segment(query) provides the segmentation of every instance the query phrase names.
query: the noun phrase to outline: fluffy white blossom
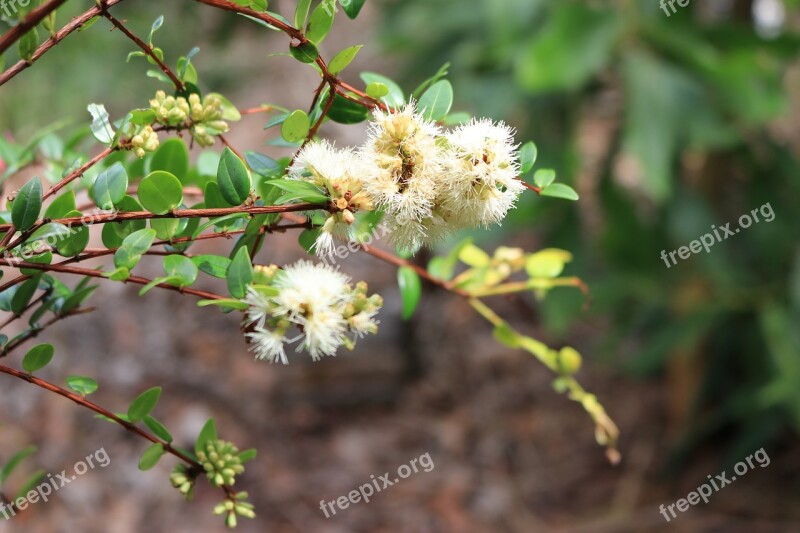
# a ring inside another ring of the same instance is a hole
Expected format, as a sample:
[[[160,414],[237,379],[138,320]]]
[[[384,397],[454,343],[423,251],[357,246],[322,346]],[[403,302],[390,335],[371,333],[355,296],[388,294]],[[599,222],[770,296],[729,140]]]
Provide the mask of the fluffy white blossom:
[[[392,240],[402,248],[417,249],[427,238],[427,230],[423,221],[432,215],[437,194],[441,187],[443,152],[436,142],[441,136],[440,128],[417,113],[415,105],[411,104],[396,112],[375,111],[368,141],[362,149],[364,169],[364,188],[377,206],[385,211],[387,220],[392,232]]]
[[[288,363],[283,346],[299,340],[297,350],[306,349],[314,360],[333,355],[343,345],[351,349],[354,343],[346,336],[353,332],[357,338],[377,331],[377,323],[374,318],[383,303],[379,296],[367,297],[367,285],[361,282],[353,289],[347,276],[327,265],[316,265],[307,261],[301,261],[278,272],[270,278],[270,284],[262,286],[256,285],[250,287],[244,301],[248,306],[246,313],[246,323],[255,326],[253,331],[247,334],[253,345],[252,349],[258,358],[276,362]],[[293,327],[300,333],[292,339],[287,336],[288,330]]]
[[[465,227],[482,225],[487,226],[500,223],[515,204],[525,186],[517,179],[520,170],[513,130],[503,123],[495,123],[485,118],[459,127],[447,134],[446,175],[446,190],[441,191],[441,204],[453,223]]]
[[[364,170],[361,155],[351,149],[338,149],[327,141],[315,141],[310,143],[299,152],[289,171],[289,178],[312,183],[322,189],[331,199],[330,209],[331,213],[322,227],[314,248],[317,254],[322,257],[329,256],[334,253],[337,241],[346,242],[352,238],[351,227],[355,220],[354,212],[373,210],[373,204],[367,193],[363,190],[362,177]]]

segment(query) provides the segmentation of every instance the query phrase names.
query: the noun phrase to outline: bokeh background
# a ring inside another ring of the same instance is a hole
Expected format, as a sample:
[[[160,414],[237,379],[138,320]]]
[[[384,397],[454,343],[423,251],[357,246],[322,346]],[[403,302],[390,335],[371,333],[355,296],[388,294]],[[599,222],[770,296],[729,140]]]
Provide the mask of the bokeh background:
[[[367,281],[387,298],[380,334],[351,352],[314,364],[297,356],[287,368],[252,361],[235,318],[196,308],[189,298],[153,292],[139,299],[136,288],[107,283],[92,298],[98,313],[65,321],[40,337],[58,346],[56,360],[42,375],[58,382],[68,373],[92,375],[101,383],[95,401],[121,411],[137,393],[155,384],[166,387],[157,415],[188,444],[209,416],[216,416],[223,437],[261,452],[241,483],[257,506],[258,519],[243,523],[240,531],[525,531],[800,531],[800,328],[800,164],[800,2],[785,0],[696,0],[668,17],[654,0],[584,1],[546,0],[369,0],[357,22],[340,16],[322,51],[326,57],[351,44],[366,45],[344,78],[357,84],[359,71],[377,71],[395,78],[408,92],[448,61],[458,109],[506,121],[518,129],[518,140],[538,143],[541,165],[552,167],[582,195],[577,204],[526,196],[501,229],[474,235],[482,246],[558,247],[575,253],[568,271],[589,283],[594,300],[588,312],[578,291],[555,290],[544,303],[525,297],[494,302],[520,329],[553,345],[574,344],[587,358],[579,377],[598,396],[621,429],[622,464],[611,467],[593,440],[591,423],[579,407],[553,391],[550,374],[527,355],[502,348],[463,302],[427,287],[415,319],[402,323],[394,270],[358,254],[341,263],[347,274]],[[209,513],[218,495],[208,488],[187,504],[167,482],[170,460],[145,474],[135,468],[144,444],[63,400],[4,377],[0,385],[0,459],[31,442],[41,449],[28,466],[56,473],[103,446],[112,459],[107,468],[90,472],[0,531],[223,531],[221,522]],[[285,56],[286,38],[247,21],[185,0],[150,2],[127,0],[113,11],[141,36],[160,13],[167,18],[155,41],[173,60],[196,45],[202,50],[195,60],[203,89],[222,92],[241,108],[269,103],[306,108],[315,85],[316,73]],[[68,39],[0,91],[0,134],[21,143],[34,138],[46,150],[52,138],[35,135],[58,121],[58,135],[86,124],[88,103],[104,103],[114,117],[144,104],[160,84],[147,76],[144,60],[124,61],[132,44],[103,21]],[[436,466],[326,520],[318,505],[428,452]],[[771,460],[667,524],[658,510],[762,447]],[[668,269],[660,256],[769,202],[776,216]],[[264,116],[254,114],[235,126],[228,139],[238,148],[285,156],[286,151],[265,145]],[[262,262],[287,262],[301,256],[294,236],[275,236],[260,254]],[[364,126],[324,125],[321,133],[343,145],[363,141]],[[92,2],[71,0],[58,16],[62,23]],[[272,1],[270,9],[291,15],[293,0]],[[4,197],[25,178],[18,175],[4,185]]]

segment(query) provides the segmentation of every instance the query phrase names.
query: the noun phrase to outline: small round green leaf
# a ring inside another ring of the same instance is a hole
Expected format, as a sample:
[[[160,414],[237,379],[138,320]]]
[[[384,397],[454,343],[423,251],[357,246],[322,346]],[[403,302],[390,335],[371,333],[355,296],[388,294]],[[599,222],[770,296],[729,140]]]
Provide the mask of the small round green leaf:
[[[68,377],[66,380],[67,386],[72,390],[84,397],[93,393],[98,389],[98,383],[93,379],[88,377],[74,375]]]
[[[54,347],[50,344],[40,344],[28,351],[23,360],[23,368],[26,372],[31,373],[38,371],[48,365],[52,359],[54,354]]]
[[[308,134],[310,129],[310,120],[307,114],[301,110],[296,110],[289,115],[283,123],[281,129],[282,137],[287,141],[293,143],[303,141]]]
[[[142,180],[138,189],[138,196],[140,201],[144,208],[153,213],[159,215],[167,214],[181,204],[183,200],[183,191],[181,183],[173,174],[163,171],[156,171],[151,173]]]
[[[316,46],[313,42],[309,41],[305,43],[297,46],[291,46],[290,49],[291,54],[294,58],[303,63],[311,63],[315,62],[319,55],[319,52]]]

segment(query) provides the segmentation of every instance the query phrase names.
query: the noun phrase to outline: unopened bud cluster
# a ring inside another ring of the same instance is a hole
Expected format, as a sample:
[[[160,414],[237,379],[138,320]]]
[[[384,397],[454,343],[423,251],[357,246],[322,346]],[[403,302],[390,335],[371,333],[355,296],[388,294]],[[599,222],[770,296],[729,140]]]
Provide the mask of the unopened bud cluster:
[[[192,476],[185,464],[179,463],[173,470],[170,476],[170,481],[173,487],[174,487],[189,500],[192,496],[196,480],[196,476]]]
[[[141,159],[148,153],[155,152],[159,146],[159,138],[157,133],[153,129],[151,125],[145,125],[141,131],[132,137],[130,142],[134,153],[137,157]]]
[[[157,123],[172,127],[186,126],[190,130],[195,141],[202,147],[208,147],[213,146],[215,141],[214,137],[229,131],[229,126],[223,119],[223,102],[217,95],[207,95],[202,98],[196,93],[189,95],[188,99],[182,96],[169,96],[163,91],[158,91],[154,99],[150,100],[150,108],[155,114]]]
[[[236,494],[234,498],[228,498],[214,508],[214,515],[226,515],[226,525],[230,528],[236,528],[238,521],[237,516],[242,516],[246,518],[255,518],[254,506],[248,502],[244,501],[248,498],[248,492],[241,492]]]
[[[244,467],[239,456],[239,451],[236,446],[229,442],[221,440],[211,440],[206,443],[205,449],[197,451],[198,461],[202,464],[207,476],[214,486],[233,485],[235,482],[235,476],[244,472]]]

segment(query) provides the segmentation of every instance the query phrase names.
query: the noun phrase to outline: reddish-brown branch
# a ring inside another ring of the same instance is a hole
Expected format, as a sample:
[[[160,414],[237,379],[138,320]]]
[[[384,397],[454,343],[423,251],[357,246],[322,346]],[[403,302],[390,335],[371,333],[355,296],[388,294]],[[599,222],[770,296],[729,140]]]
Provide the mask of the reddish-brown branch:
[[[185,86],[183,82],[155,53],[152,47],[143,41],[137,36],[125,27],[119,20],[114,17],[104,8],[101,14],[106,18],[117,28],[121,31],[150,57],[169,78],[178,90],[183,90]]]
[[[107,148],[89,161],[54,185],[43,195],[43,199],[45,200],[54,195],[73,181],[80,178],[87,171],[107,157],[116,150],[113,148]]]
[[[446,281],[432,276],[422,267],[388,252],[366,244],[360,244],[364,252],[383,261],[394,265],[398,267],[407,267],[412,269],[422,278],[432,284],[458,295],[467,298],[471,298],[470,294],[454,286],[450,283]]]
[[[0,364],[0,372],[12,376],[70,400],[79,405],[105,417],[115,422],[129,431],[155,444],[160,444],[166,452],[172,455],[196,469],[202,470],[202,465],[182,451],[175,448],[169,443],[164,441],[133,424],[121,418],[110,411],[96,404],[77,394],[29,374]]]
[[[245,206],[226,208],[185,209],[173,211],[162,215],[158,215],[145,211],[114,213],[105,213],[96,215],[39,221],[35,229],[49,222],[59,223],[68,227],[83,225],[88,226],[116,222],[135,220],[184,218],[212,218],[235,214],[244,214],[255,215],[305,211],[321,209],[326,209],[326,206],[307,203],[275,206]],[[11,224],[0,225],[0,232],[10,230]]]
[[[66,37],[75,31],[80,29],[88,22],[101,13],[101,6],[94,6],[74,19],[60,30],[56,34],[45,41],[39,46],[29,60],[22,59],[0,74],[0,86],[6,83],[21,72],[28,68],[46,53]],[[105,4],[106,8],[116,5],[123,0],[106,0]]]
[[[0,56],[29,31],[31,30],[41,22],[51,13],[60,7],[67,0],[51,0],[51,1],[31,11],[20,23],[15,26],[0,38]]]
[[[56,264],[56,265],[25,263],[14,263],[8,260],[0,259],[0,265],[11,266],[22,269],[32,269],[47,272],[55,272],[86,276],[104,279],[108,279],[101,271],[89,269]],[[222,299],[226,297],[206,291],[184,287],[180,287],[162,283],[155,286],[157,287],[178,292],[184,294],[190,294],[205,299]],[[123,282],[144,285],[150,284],[153,280],[137,276],[131,276]]]

